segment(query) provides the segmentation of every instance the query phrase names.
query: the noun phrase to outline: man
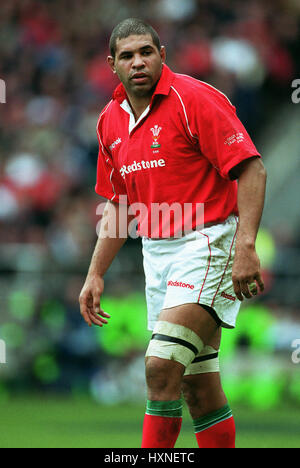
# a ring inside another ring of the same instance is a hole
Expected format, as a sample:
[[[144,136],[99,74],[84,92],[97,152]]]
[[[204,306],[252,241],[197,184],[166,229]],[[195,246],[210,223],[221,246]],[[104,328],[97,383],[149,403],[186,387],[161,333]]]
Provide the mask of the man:
[[[117,253],[126,240],[126,236],[120,234],[122,227],[117,216],[128,202],[126,226],[130,225],[135,213],[131,209],[133,205],[142,206],[139,218],[139,233],[143,238],[143,246],[149,326],[154,331],[146,355],[146,377],[148,398],[143,430],[142,447],[174,447],[180,431],[182,415],[182,392],[192,415],[198,447],[213,448],[233,448],[235,444],[235,426],[231,410],[221,386],[218,357],[222,327],[234,328],[240,304],[244,297],[250,298],[264,288],[255,243],[264,204],[266,175],[260,156],[226,96],[207,84],[186,76],[175,74],[165,64],[166,52],[153,28],[138,19],[128,19],[119,24],[111,34],[108,64],[121,81],[115,92],[113,98],[100,115],[97,127],[100,148],[96,192],[108,199],[105,217],[86,280],[80,296],[81,314],[88,324],[102,327],[110,316],[100,308],[100,298],[104,289],[103,277]],[[188,217],[191,229],[186,230],[184,211],[180,217],[167,213],[153,223],[154,207],[164,203],[171,207],[188,205],[190,209]],[[204,204],[204,218],[201,228],[197,222],[198,204]],[[104,229],[107,223],[115,227],[117,235],[107,236]]]

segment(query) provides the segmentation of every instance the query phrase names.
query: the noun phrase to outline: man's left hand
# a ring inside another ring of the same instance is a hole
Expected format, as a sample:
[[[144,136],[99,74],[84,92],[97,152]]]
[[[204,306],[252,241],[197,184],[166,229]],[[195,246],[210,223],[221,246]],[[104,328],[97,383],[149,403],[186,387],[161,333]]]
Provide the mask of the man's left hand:
[[[235,294],[240,301],[243,301],[244,296],[249,299],[258,294],[258,290],[263,293],[264,289],[264,283],[261,274],[260,262],[258,256],[254,247],[243,246],[239,246],[236,251],[234,262],[233,264],[232,277]]]

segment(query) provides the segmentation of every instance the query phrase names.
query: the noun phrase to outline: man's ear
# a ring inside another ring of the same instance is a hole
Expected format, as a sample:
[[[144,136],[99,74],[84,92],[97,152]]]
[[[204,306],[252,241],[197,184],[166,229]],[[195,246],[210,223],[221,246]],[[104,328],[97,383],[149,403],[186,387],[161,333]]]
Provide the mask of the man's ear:
[[[165,63],[166,61],[166,50],[164,46],[161,46],[160,54],[161,56],[162,62]]]
[[[112,56],[108,56],[107,58],[107,62],[111,69],[113,73],[116,73],[114,62],[115,64],[115,62],[114,58]]]

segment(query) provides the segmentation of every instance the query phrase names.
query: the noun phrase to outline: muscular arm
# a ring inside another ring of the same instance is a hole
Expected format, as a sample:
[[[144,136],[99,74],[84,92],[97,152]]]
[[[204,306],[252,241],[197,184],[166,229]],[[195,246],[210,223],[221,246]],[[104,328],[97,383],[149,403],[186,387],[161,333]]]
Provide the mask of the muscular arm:
[[[91,261],[87,277],[79,298],[81,314],[90,327],[93,323],[101,327],[105,324],[110,316],[101,309],[100,304],[100,299],[104,289],[104,282],[103,278],[115,257],[127,239],[128,226],[130,222],[134,217],[129,217],[126,211],[125,216],[119,216],[119,211],[122,209],[126,210],[126,207],[121,207],[117,204],[108,201],[106,205],[101,223],[99,235]],[[120,217],[125,225],[121,226],[119,222]]]
[[[260,223],[264,205],[266,182],[266,171],[260,159],[256,158],[244,162],[235,169],[235,175],[239,178],[238,188],[239,227],[236,240],[236,250],[233,268],[233,282],[235,293],[239,300],[243,301],[243,295],[248,298],[257,294],[257,290],[251,293],[249,290],[249,285],[256,282],[262,292],[265,286],[261,277],[260,264],[255,248],[255,243]]]
[[[127,240],[128,224],[131,221],[126,216],[125,227],[120,225],[119,221],[121,216],[119,215],[120,209],[126,209],[126,207],[120,207],[118,204],[108,201],[105,208],[101,222],[99,235],[95,249],[92,257],[88,274],[94,274],[103,277],[107,271],[116,255]],[[124,216],[122,218],[124,221]]]

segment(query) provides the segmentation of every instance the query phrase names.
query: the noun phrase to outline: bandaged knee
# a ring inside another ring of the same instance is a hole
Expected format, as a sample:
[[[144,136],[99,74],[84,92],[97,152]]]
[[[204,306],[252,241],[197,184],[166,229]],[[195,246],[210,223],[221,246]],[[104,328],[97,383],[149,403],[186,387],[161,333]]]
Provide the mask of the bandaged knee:
[[[180,363],[185,367],[189,366],[196,356],[201,353],[204,345],[200,337],[190,329],[180,325],[164,321],[158,321],[154,328],[152,337],[146,353],[146,357],[158,357],[164,359],[175,361]]]
[[[199,374],[208,373],[220,372],[219,355],[219,351],[210,346],[205,346],[202,350],[191,362],[187,367],[184,375],[195,375]]]

